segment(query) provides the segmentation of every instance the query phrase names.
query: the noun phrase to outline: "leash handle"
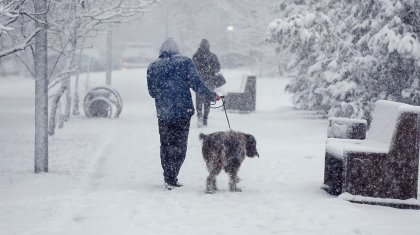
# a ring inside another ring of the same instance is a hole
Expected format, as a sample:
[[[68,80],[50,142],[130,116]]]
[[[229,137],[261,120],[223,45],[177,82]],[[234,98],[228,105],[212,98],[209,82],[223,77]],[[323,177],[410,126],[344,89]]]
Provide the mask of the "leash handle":
[[[221,108],[223,106],[225,114],[228,124],[230,131],[232,131],[229,119],[227,113],[225,105],[225,99],[224,101],[225,96],[219,96],[222,102],[222,105],[217,107],[210,107],[214,109]],[[217,103],[215,102],[213,103],[210,104],[213,105]]]

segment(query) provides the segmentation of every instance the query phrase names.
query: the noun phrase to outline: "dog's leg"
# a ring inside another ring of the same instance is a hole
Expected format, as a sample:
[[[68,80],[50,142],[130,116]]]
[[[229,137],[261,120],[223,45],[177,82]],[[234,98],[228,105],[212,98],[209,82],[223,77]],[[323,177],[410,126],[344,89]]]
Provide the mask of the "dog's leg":
[[[240,191],[242,190],[237,187],[237,182],[238,184],[240,180],[238,176],[238,172],[240,168],[242,162],[243,161],[237,158],[231,157],[228,162],[228,163],[225,168],[225,172],[229,175],[229,190],[232,192],[242,192]]]
[[[236,173],[236,172],[234,173],[229,173],[229,191],[234,192],[239,192],[243,191],[241,189],[237,187],[237,185],[239,178]]]
[[[240,179],[238,175],[236,175],[234,181],[235,179],[235,183],[239,183],[240,181]]]
[[[216,184],[216,176],[221,172],[222,168],[220,165],[221,164],[213,164],[212,166],[208,165],[209,175],[207,178],[206,183],[206,193],[210,194],[214,193],[218,190]]]
[[[215,193],[217,189],[216,186],[216,180],[214,176],[209,175],[207,178],[206,183],[206,192],[207,194],[211,194]]]

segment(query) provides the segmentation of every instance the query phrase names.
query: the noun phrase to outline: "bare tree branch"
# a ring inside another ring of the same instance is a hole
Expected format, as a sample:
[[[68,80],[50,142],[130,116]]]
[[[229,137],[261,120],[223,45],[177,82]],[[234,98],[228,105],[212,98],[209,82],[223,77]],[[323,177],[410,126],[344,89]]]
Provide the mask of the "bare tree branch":
[[[20,62],[24,65],[27,70],[28,71],[29,71],[32,77],[35,78],[35,74],[30,67],[25,61],[19,54],[20,53],[17,53],[13,54],[17,57],[15,58],[18,58]]]
[[[24,50],[31,44],[30,42],[36,35],[40,30],[41,29],[38,29],[34,31],[24,42],[19,45],[14,47],[0,52],[0,58],[3,57],[7,56],[16,52]]]

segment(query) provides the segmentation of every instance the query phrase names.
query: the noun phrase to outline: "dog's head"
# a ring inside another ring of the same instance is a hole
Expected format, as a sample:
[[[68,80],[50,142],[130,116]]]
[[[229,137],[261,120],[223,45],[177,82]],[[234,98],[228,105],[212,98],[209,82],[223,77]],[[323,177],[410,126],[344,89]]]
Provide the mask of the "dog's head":
[[[199,136],[199,140],[203,140],[208,136],[202,133],[200,133]]]
[[[249,134],[245,134],[246,140],[246,156],[253,158],[254,157],[259,157],[259,154],[256,147],[256,140],[254,136]]]

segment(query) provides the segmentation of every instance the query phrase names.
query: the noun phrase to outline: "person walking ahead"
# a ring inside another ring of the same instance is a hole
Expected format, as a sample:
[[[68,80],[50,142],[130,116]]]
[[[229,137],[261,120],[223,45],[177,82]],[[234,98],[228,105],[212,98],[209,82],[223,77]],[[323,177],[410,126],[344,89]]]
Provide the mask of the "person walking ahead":
[[[207,99],[214,101],[221,99],[218,95],[205,86],[201,80],[197,71],[191,59],[180,54],[177,43],[170,37],[163,44],[160,50],[160,54],[158,59],[150,64],[147,70],[147,78],[148,90],[151,97],[155,99],[155,103],[157,114],[160,138],[160,152],[161,162],[166,189],[170,190],[176,187],[182,186],[178,181],[177,177],[186,155],[189,130],[191,117],[194,113],[194,108],[191,96],[190,88]]]
[[[201,77],[201,78],[208,87],[213,90],[216,88],[211,86],[212,80],[215,79],[216,75],[220,70],[220,65],[219,61],[217,57],[214,53],[210,52],[210,45],[207,39],[203,39],[201,42],[199,47],[197,51],[193,56],[193,61]],[[198,125],[200,126],[202,125],[207,126],[209,111],[210,113],[210,104],[211,100],[208,99],[204,96],[197,94],[196,99],[196,105],[198,121]]]

